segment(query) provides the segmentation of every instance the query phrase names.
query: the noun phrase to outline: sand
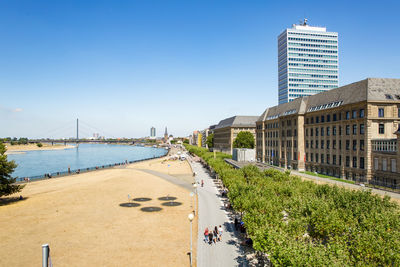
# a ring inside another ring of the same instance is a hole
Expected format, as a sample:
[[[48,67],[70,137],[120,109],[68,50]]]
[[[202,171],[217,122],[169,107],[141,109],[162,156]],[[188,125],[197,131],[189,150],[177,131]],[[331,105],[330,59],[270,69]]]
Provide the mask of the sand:
[[[18,145],[11,145],[7,143],[6,144],[7,150],[6,154],[18,154],[22,153],[26,151],[43,150],[60,150],[73,148],[76,146],[74,145],[68,145],[54,144],[54,145],[43,143],[42,145],[44,146],[40,147],[39,148],[36,144]]]
[[[60,178],[28,183],[21,193],[26,199],[11,204],[0,206],[0,238],[1,242],[0,257],[0,266],[39,266],[41,262],[41,245],[49,242],[53,266],[189,266],[189,258],[187,254],[190,250],[190,224],[187,217],[192,210],[192,200],[188,191],[153,175],[143,172],[138,169],[151,169],[160,172],[190,177],[191,171],[189,164],[185,161],[165,162],[158,159],[129,165],[125,168],[103,170]],[[146,202],[138,202],[140,207],[120,207],[121,203],[128,202],[128,193],[133,198],[141,197],[152,198]],[[177,197],[176,201],[183,202],[181,206],[167,207],[157,198],[168,195]],[[142,212],[141,207],[161,207],[160,212]],[[197,240],[197,216],[193,225],[193,240]],[[192,242],[195,249],[197,242]]]

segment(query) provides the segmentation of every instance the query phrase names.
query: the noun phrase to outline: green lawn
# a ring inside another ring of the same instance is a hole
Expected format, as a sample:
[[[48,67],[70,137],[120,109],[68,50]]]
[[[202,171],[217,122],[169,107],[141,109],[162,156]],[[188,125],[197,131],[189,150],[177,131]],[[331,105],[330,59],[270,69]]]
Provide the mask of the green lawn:
[[[322,178],[327,178],[329,179],[338,181],[347,183],[351,184],[355,184],[355,182],[353,181],[342,179],[335,177],[322,174],[312,172],[308,171],[304,171],[306,172],[300,172],[303,173],[314,176]]]

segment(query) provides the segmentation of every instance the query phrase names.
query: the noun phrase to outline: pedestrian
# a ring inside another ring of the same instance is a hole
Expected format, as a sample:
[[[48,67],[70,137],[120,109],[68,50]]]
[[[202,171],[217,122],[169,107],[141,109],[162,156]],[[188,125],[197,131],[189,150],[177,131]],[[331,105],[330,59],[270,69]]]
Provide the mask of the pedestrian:
[[[209,239],[208,234],[209,236],[209,231],[208,227],[206,227],[204,232],[205,240],[206,244],[208,241],[208,237]]]
[[[222,241],[222,236],[223,230],[220,224],[218,230],[219,236],[219,240]]]
[[[234,223],[235,229],[238,230],[239,224],[238,218],[236,217],[235,216]]]
[[[209,244],[211,245],[213,241],[213,232],[211,231],[209,231]]]
[[[213,242],[216,243],[218,239],[217,240],[218,236],[218,229],[216,225],[213,231],[213,238],[214,236]]]

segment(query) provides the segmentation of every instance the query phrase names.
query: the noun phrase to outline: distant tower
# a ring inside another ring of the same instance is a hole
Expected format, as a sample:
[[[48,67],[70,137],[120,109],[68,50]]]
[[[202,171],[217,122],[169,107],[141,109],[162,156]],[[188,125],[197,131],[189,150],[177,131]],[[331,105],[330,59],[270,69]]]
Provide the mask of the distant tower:
[[[150,137],[151,139],[155,139],[156,137],[156,128],[155,127],[151,127],[150,132]]]
[[[312,95],[338,87],[339,74],[338,73],[339,68],[338,53],[338,33],[334,32],[328,32],[325,27],[320,27],[310,26],[307,22],[306,18],[299,25],[293,24],[292,28],[285,29],[278,37],[278,68],[279,86],[278,90],[279,98],[279,104],[285,103],[293,100],[299,97]]]
[[[168,134],[167,127],[165,127],[164,140],[167,141],[168,139]]]

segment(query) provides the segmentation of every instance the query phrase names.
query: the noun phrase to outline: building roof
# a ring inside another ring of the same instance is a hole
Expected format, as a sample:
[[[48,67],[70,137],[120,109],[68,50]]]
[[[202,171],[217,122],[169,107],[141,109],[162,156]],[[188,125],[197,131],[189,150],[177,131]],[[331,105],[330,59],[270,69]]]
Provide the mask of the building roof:
[[[351,104],[365,101],[369,102],[382,101],[388,102],[393,101],[400,101],[400,79],[374,78],[369,78],[364,80],[313,95],[294,99],[293,101],[271,107],[266,109],[259,119],[264,121],[277,118],[283,116],[294,114],[303,114],[306,112],[318,111],[343,105]]]
[[[255,123],[259,116],[234,116],[220,121],[218,125],[214,128],[216,129],[228,127],[255,127]]]

